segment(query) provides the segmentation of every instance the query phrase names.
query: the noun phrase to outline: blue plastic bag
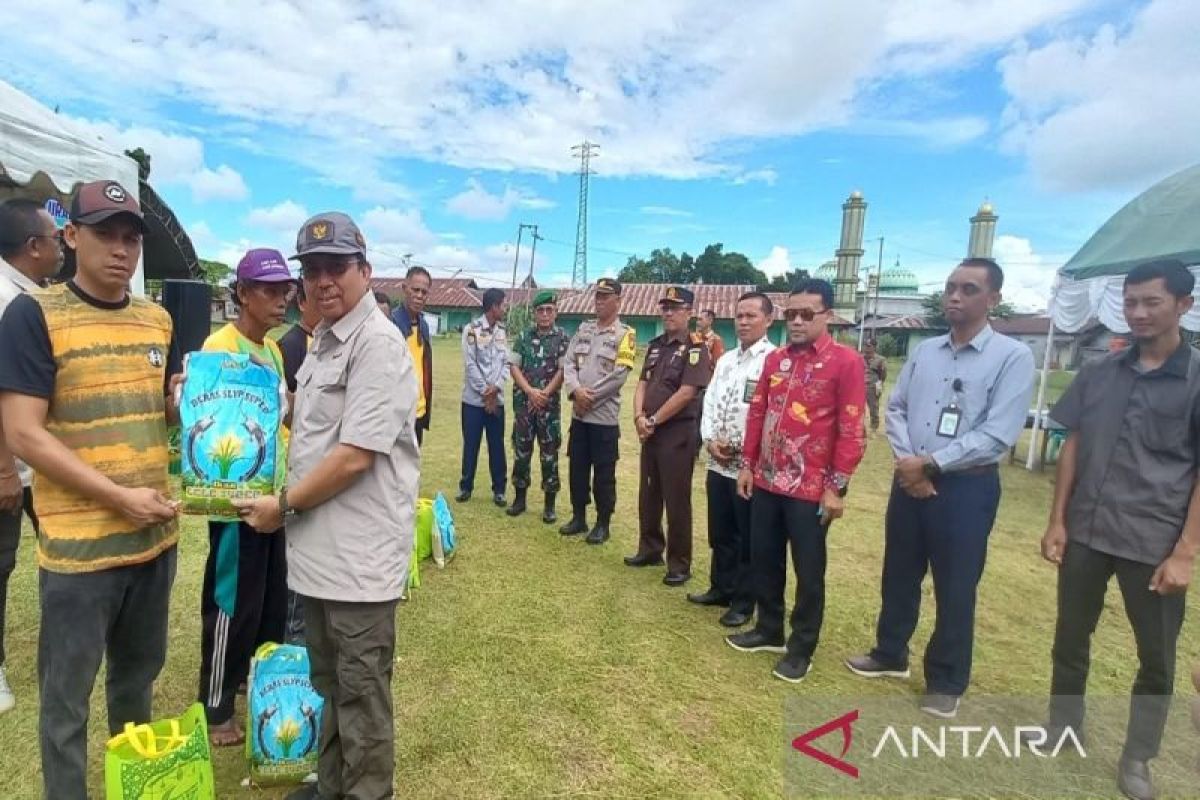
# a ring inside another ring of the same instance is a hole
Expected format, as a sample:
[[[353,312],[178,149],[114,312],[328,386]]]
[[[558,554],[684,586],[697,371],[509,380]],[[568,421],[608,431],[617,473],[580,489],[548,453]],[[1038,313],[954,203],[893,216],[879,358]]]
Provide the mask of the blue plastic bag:
[[[456,548],[456,531],[450,508],[443,494],[439,492],[435,498],[433,510],[435,531],[432,532],[432,554],[437,566],[444,567],[446,562],[452,557]]]
[[[278,374],[273,369],[255,362],[245,353],[198,352],[187,355],[186,378],[179,396],[182,434],[181,440],[182,508],[183,512],[237,518],[231,501],[236,498],[250,499],[275,493],[283,478],[283,458],[280,434],[285,402]]]
[[[258,785],[274,785],[300,782],[316,768],[323,701],[311,685],[309,656],[304,646],[265,643],[258,648],[251,665],[247,689],[247,723],[246,752],[249,764],[251,782]]]

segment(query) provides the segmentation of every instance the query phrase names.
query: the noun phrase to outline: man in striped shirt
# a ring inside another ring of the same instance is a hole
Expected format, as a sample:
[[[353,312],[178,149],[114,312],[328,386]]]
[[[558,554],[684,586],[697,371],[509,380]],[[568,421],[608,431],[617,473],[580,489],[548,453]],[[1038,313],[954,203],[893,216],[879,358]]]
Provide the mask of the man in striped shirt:
[[[143,222],[139,204],[118,182],[104,181],[81,185],[74,198],[64,240],[76,253],[77,275],[67,283],[15,298],[0,322],[0,412],[10,448],[34,469],[34,497],[40,524],[38,551],[41,622],[38,659],[40,697],[39,726],[44,796],[56,800],[87,800],[86,738],[90,697],[102,660],[107,660],[106,690],[109,734],[151,719],[152,686],[165,660],[169,596],[176,569],[177,505],[168,498],[167,400],[169,377],[177,371],[171,319],[161,307],[128,291],[142,248]]]

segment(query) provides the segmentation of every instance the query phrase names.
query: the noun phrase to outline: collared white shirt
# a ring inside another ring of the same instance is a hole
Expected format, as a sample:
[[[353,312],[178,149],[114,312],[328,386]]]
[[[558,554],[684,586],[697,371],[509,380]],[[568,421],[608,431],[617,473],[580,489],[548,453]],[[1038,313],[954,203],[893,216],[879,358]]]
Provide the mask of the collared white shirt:
[[[744,435],[748,407],[767,355],[777,347],[765,337],[747,348],[740,346],[728,351],[718,360],[713,377],[705,391],[701,431],[701,435],[705,443],[719,438],[729,441],[740,451]],[[737,478],[738,457],[734,459],[728,468],[717,464],[710,455],[708,469],[726,477]]]
[[[2,316],[8,305],[19,295],[34,291],[39,288],[37,284],[5,260],[0,257],[0,316]],[[26,487],[31,486],[32,476],[32,471],[21,459],[16,459],[17,472],[22,485]]]

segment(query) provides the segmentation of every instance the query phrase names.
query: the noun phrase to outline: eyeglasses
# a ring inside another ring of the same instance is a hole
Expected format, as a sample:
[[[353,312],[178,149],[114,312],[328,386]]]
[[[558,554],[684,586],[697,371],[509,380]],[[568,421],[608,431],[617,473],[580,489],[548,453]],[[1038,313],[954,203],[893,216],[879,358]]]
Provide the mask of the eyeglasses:
[[[814,320],[816,316],[827,312],[827,308],[815,311],[806,307],[801,309],[786,309],[784,312],[785,319],[789,322],[793,321],[798,317],[805,322],[810,322]]]
[[[359,263],[357,259],[351,258],[350,259],[328,260],[311,260],[307,263],[301,263],[301,276],[303,280],[311,281],[320,279],[322,275],[327,275],[334,280],[340,278]]]

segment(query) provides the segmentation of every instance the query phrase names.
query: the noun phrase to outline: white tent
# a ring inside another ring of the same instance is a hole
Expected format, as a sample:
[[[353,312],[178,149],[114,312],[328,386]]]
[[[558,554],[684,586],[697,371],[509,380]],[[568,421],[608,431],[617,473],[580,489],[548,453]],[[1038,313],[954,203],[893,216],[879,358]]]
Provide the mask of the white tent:
[[[138,193],[139,179],[137,162],[65,119],[4,81],[0,81],[0,182],[7,176],[8,182],[20,186],[36,181],[47,180],[57,194],[66,197],[78,183],[99,180],[117,180],[131,192]],[[144,283],[141,263],[132,283],[135,291],[141,293]]]
[[[1072,334],[1096,319],[1114,333],[1129,333],[1123,314],[1122,288],[1125,275],[1138,264],[1160,259],[1176,259],[1187,265],[1200,280],[1200,167],[1196,165],[1164,179],[1136,197],[1109,219],[1057,273],[1048,312],[1052,319],[1038,393],[1027,467],[1032,469],[1041,425],[1050,357],[1055,328]],[[1188,331],[1200,331],[1200,306],[1200,302],[1180,322]]]

